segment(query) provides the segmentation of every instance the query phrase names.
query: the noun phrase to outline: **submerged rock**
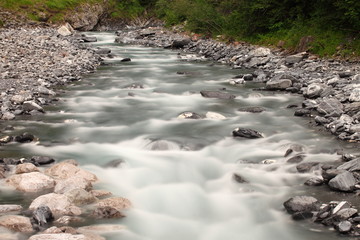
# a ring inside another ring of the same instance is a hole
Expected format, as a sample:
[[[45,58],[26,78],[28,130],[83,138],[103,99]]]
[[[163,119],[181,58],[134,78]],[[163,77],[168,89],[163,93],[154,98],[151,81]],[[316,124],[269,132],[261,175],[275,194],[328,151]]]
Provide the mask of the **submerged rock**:
[[[185,112],[184,112],[180,114],[179,114],[177,118],[182,119],[202,119],[203,117],[199,114],[193,112],[187,111]]]
[[[232,99],[236,98],[236,96],[232,94],[224,92],[216,91],[202,91],[200,92],[203,97],[210,98],[227,99]]]
[[[255,107],[243,107],[238,109],[238,111],[243,112],[259,113],[263,112],[264,110],[265,112],[265,108],[257,106],[253,106]]]
[[[240,137],[252,139],[258,138],[262,138],[264,137],[263,134],[255,130],[243,128],[236,128],[232,133],[234,137]]]

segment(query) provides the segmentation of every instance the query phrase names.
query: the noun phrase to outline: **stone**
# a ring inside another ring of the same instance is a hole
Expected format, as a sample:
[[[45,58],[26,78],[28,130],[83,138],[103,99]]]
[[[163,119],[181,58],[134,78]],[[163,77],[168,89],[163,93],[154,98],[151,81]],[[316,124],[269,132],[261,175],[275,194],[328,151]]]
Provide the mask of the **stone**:
[[[111,49],[107,48],[100,48],[95,51],[96,54],[105,55],[111,53]]]
[[[299,212],[307,212],[318,211],[320,208],[320,203],[316,198],[309,196],[296,196],[292,198],[291,198],[285,202],[284,201],[284,206],[288,213],[293,214]]]
[[[307,109],[298,109],[294,112],[294,116],[302,117],[306,116],[310,116],[311,115],[311,111]]]
[[[241,183],[248,183],[248,181],[238,174],[236,173],[234,173],[233,176],[233,178],[236,182]]]
[[[180,114],[179,114],[177,118],[180,119],[200,119],[204,118],[200,115],[196,113],[187,111],[185,112],[184,112]]]
[[[315,83],[313,83],[309,85],[303,93],[304,96],[312,99],[320,97],[322,92],[323,92],[326,86],[323,84]]]
[[[124,58],[119,62],[131,62],[131,59],[129,58]]]
[[[266,82],[266,89],[271,90],[284,90],[292,86],[292,81],[289,79],[272,79]]]
[[[340,223],[336,225],[336,229],[341,233],[347,233],[351,231],[352,227],[352,226],[351,222],[347,221],[341,221]]]
[[[49,207],[45,205],[41,205],[34,210],[33,213],[32,219],[34,220],[36,224],[40,226],[44,226],[48,223],[54,220],[54,218],[50,208]]]
[[[22,163],[24,164],[20,164],[16,166],[16,168],[15,173],[18,174],[34,172],[39,172],[39,170],[34,164],[30,163]]]
[[[23,106],[23,110],[29,112],[35,110],[43,113],[45,112],[43,108],[39,105],[33,101],[25,101],[22,106]]]
[[[40,165],[45,165],[50,164],[55,162],[55,159],[51,158],[52,157],[40,156],[33,156],[32,158],[31,156],[31,161],[32,161]]]
[[[57,234],[40,234],[31,236],[28,240],[92,240],[81,234],[75,235],[74,235],[67,233],[61,233]],[[94,238],[93,240],[95,240]]]
[[[258,57],[263,57],[267,56],[271,54],[271,50],[268,48],[260,47],[258,48],[257,48],[249,52],[250,57],[251,56]]]
[[[218,113],[214,112],[207,112],[205,116],[207,119],[222,120],[226,119],[226,117]]]
[[[121,165],[125,164],[125,161],[121,159],[114,159],[116,160],[112,160],[103,165],[104,168],[114,168],[121,167]]]
[[[12,120],[16,118],[15,114],[14,114],[10,112],[4,112],[1,118],[3,120]]]
[[[110,197],[112,198],[107,198],[99,201],[96,205],[98,208],[105,207],[110,207],[114,208],[119,211],[126,209],[128,209],[131,207],[131,203],[128,199],[120,197]]]
[[[12,103],[19,105],[21,104],[26,100],[24,96],[22,95],[15,95],[11,97],[10,100]]]
[[[292,219],[296,221],[308,219],[313,217],[315,215],[311,212],[306,211],[304,212],[297,212],[293,214],[292,215]]]
[[[298,63],[302,61],[304,57],[303,54],[295,54],[297,55],[292,55],[285,57],[285,63],[288,64],[292,65],[293,64]]]
[[[74,234],[72,235],[77,234],[77,233],[76,229],[73,228],[68,226],[58,227],[54,226],[49,228],[44,231],[43,230],[43,234],[60,234],[65,233]]]
[[[74,189],[83,189],[87,191],[91,190],[92,189],[92,185],[91,181],[85,179],[80,176],[75,175],[66,179],[63,179],[56,181],[56,185],[54,191],[56,193],[60,193],[58,194],[65,193]]]
[[[16,188],[16,190],[24,192],[40,192],[46,190],[52,189],[55,185],[55,180],[51,178],[50,177],[38,172],[31,172],[29,173],[25,173],[21,174],[13,175],[6,179],[6,183]]]
[[[340,174],[346,172],[345,170],[337,169],[327,169],[322,171],[322,176],[326,182],[327,181],[328,181]]]
[[[252,139],[258,138],[262,138],[264,137],[263,134],[255,130],[243,128],[235,128],[232,133],[234,137],[240,137]]]
[[[360,113],[360,102],[355,102],[348,104],[344,104],[344,112],[350,115],[351,116],[352,116],[358,113],[359,111]]]
[[[74,216],[82,214],[81,213],[81,209],[73,205],[70,201],[67,196],[60,194],[51,193],[37,197],[35,200],[34,199],[29,207],[30,210],[34,210],[39,207],[44,205],[49,207],[55,218],[56,217],[66,215]]]
[[[360,100],[360,88],[356,88],[352,90],[350,95],[349,97],[349,101],[352,102],[359,102]]]
[[[325,115],[340,116],[343,112],[344,107],[339,100],[338,100],[334,98],[323,98],[325,99],[321,100],[317,108],[317,111],[321,114]]]
[[[304,184],[308,186],[320,186],[324,183],[324,179],[321,177],[313,177],[309,179],[304,183]]]
[[[101,224],[99,225],[92,225],[88,226],[80,227],[77,229],[79,233],[85,234],[90,233],[100,234],[113,233],[121,232],[125,230],[125,227],[121,225],[111,224]]]
[[[299,155],[296,155],[292,157],[287,160],[287,163],[299,163],[303,161],[305,157],[305,155],[301,154],[297,154]]]
[[[252,107],[243,107],[238,109],[238,111],[243,112],[259,113],[263,112],[264,110],[265,112],[265,108],[256,106]]]
[[[97,38],[95,37],[82,37],[82,40],[85,42],[97,42]]]
[[[216,91],[200,91],[200,93],[203,97],[207,98],[211,98],[226,99],[232,99],[236,98],[236,96],[232,94],[224,92]]]
[[[65,195],[68,197],[69,201],[75,205],[80,206],[93,203],[98,200],[92,194],[83,189],[77,188],[76,190],[76,188],[66,192]]]
[[[120,211],[115,208],[111,207],[98,207],[93,211],[92,216],[96,218],[104,218],[108,219],[115,218],[119,218],[126,217]]]
[[[12,231],[25,233],[29,233],[33,232],[33,229],[29,218],[23,216],[11,215],[0,216],[0,226],[4,227]]]
[[[354,208],[346,208],[342,209],[335,213],[334,216],[337,220],[347,220],[352,217],[358,213],[358,210]]]
[[[10,142],[14,139],[13,138],[12,136],[5,136],[1,138],[0,139],[0,144],[5,144]]]
[[[83,178],[88,181],[92,182],[96,182],[98,180],[96,176],[96,175],[80,168],[72,164],[66,162],[62,162],[57,164],[56,164],[46,170],[45,173],[48,175],[58,179],[66,179],[74,176],[78,176]]]
[[[355,158],[357,159],[354,159],[343,164],[337,167],[337,169],[350,171],[351,172],[356,171],[360,171],[360,158]]]
[[[94,197],[99,198],[108,197],[112,195],[113,194],[109,191],[105,190],[91,190],[90,192]]]
[[[331,189],[339,191],[348,192],[352,192],[357,182],[352,173],[348,172],[344,172],[331,179],[328,184]]]
[[[39,86],[37,90],[38,92],[38,93],[51,96],[55,96],[56,94],[55,92],[43,86]],[[40,109],[36,109],[34,110],[38,110]]]
[[[5,204],[1,204],[3,205],[0,205],[0,214],[4,213],[13,212],[17,212],[22,210],[24,208],[20,205]]]
[[[174,40],[171,45],[171,48],[178,49],[183,48],[191,42],[191,39],[189,38],[186,38],[182,39]]]
[[[74,30],[70,24],[69,23],[65,23],[65,24],[59,27],[57,31],[59,35],[60,34],[62,36],[69,36],[73,34]]]
[[[26,132],[22,134],[15,137],[14,140],[17,142],[22,143],[26,143],[31,142],[35,140],[35,136],[29,133]]]
[[[81,218],[82,217],[72,216],[63,216],[59,218],[53,222],[58,225],[68,225],[72,223],[80,223],[85,222],[85,219]]]

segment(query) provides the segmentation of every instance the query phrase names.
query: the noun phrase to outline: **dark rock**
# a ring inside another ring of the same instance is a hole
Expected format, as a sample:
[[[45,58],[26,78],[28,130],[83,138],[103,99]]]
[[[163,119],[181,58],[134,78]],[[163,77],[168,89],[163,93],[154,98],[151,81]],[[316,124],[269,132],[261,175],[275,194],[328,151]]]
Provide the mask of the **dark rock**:
[[[300,212],[307,212],[318,211],[320,208],[320,203],[316,198],[309,196],[296,196],[292,198],[291,198],[285,202],[284,201],[284,206],[288,213],[292,214]]]
[[[292,219],[296,221],[308,219],[313,217],[315,215],[311,212],[307,211],[303,212],[297,212],[293,214],[292,215]]]
[[[171,48],[178,49],[183,48],[191,42],[191,39],[187,38],[183,38],[185,39],[174,40],[171,45]]]
[[[290,104],[285,108],[296,108],[299,106],[296,104]]]
[[[4,163],[6,165],[17,165],[22,163],[24,162],[19,159],[9,158],[3,158],[2,160],[1,158],[1,163]]]
[[[98,49],[94,52],[97,54],[103,55],[110,54],[111,53],[111,49],[107,48],[101,48],[99,49]]]
[[[236,96],[229,93],[217,91],[202,91],[200,92],[203,97],[210,98],[227,99],[232,99],[236,98]]]
[[[308,186],[319,186],[323,184],[324,183],[324,179],[320,177],[313,177],[309,179],[304,183],[304,184]]]
[[[347,221],[341,221],[340,223],[336,225],[336,229],[341,233],[347,233],[351,231],[352,227],[352,226],[351,222]]]
[[[352,192],[354,189],[357,182],[352,173],[348,172],[344,172],[331,179],[328,184],[331,189],[339,191],[348,192]]]
[[[105,207],[99,207],[95,210],[94,211],[92,215],[96,218],[107,218],[105,219],[114,218],[119,218],[126,217],[120,211],[113,207],[107,206],[103,206]]]
[[[97,42],[97,38],[95,37],[82,37],[82,40],[85,42]]]
[[[340,72],[338,73],[340,78],[345,78],[350,77],[354,75],[354,73],[350,71],[346,71],[344,72]]]
[[[299,116],[301,117],[306,116],[310,116],[311,112],[310,110],[306,109],[297,109],[294,114],[294,116]]]
[[[54,218],[52,212],[48,206],[43,205],[41,206],[40,206],[34,210],[32,219],[34,220],[35,224],[39,225],[40,226],[44,226],[50,222],[54,220]]]
[[[25,143],[34,141],[35,140],[35,136],[29,133],[26,133],[26,132],[18,136],[16,136],[14,140],[17,142],[21,143]]]
[[[243,77],[244,80],[247,81],[252,81],[253,79],[253,75],[251,74],[245,74]]]
[[[192,112],[191,112],[188,111],[184,112],[180,114],[179,115],[177,118],[182,119],[202,119],[203,117],[199,114]]]
[[[122,165],[122,163],[123,165],[125,161],[121,159],[115,159],[117,160],[113,160],[103,165],[104,168],[116,168]]]
[[[306,163],[301,163],[296,166],[298,172],[302,173],[309,172],[310,172],[311,169],[319,165],[321,163],[317,162],[304,162]]]
[[[345,104],[344,105],[344,112],[349,115],[352,116],[353,116],[358,113],[360,112],[360,102],[353,102],[355,103]]]
[[[132,60],[129,58],[125,58],[120,61],[122,62],[130,62]]]
[[[343,170],[337,169],[327,169],[323,171],[322,172],[322,176],[327,183],[329,181],[338,175],[347,171]]]
[[[321,100],[317,108],[317,111],[322,114],[327,115],[332,115],[333,117],[337,116],[341,116],[341,115],[343,112],[344,107],[339,100],[338,100],[334,98],[329,98]]]
[[[317,115],[314,119],[317,124],[324,125],[330,123],[331,121],[330,119],[318,116]]]
[[[31,162],[32,161],[40,165],[45,165],[50,164],[55,162],[55,159],[51,158],[52,157],[40,156],[34,156],[31,158]]]
[[[253,106],[255,107],[243,107],[238,109],[238,111],[245,112],[257,113],[261,113],[261,112],[265,111],[265,108],[257,106]]]
[[[356,171],[360,171],[360,158],[356,158],[337,167],[337,169],[350,171],[351,172]]]
[[[243,178],[243,177],[236,173],[234,173],[233,176],[233,178],[236,182],[241,183],[248,183],[248,181]]]
[[[255,130],[243,128],[236,128],[232,133],[234,137],[240,137],[252,139],[259,138],[263,138],[263,135],[259,132]]]
[[[303,161],[305,157],[305,155],[301,154],[294,156],[288,159],[287,162],[288,163],[299,163]]]

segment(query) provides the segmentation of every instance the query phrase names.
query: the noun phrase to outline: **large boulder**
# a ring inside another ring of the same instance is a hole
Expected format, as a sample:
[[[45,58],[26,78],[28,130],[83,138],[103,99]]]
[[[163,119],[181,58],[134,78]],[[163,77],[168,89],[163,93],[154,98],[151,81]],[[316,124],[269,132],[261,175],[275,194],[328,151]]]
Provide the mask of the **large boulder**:
[[[337,169],[350,171],[351,172],[356,171],[360,171],[360,158],[356,158],[337,167]]]
[[[91,173],[76,166],[67,162],[63,162],[56,164],[46,170],[45,173],[55,178],[60,179],[67,179],[71,177],[77,176],[91,182],[95,182],[98,180],[95,174]]]
[[[128,209],[131,207],[131,203],[128,199],[120,197],[112,197],[110,198],[109,198],[101,200],[97,203],[97,207],[112,207],[118,210],[121,210]]]
[[[29,207],[30,210],[34,210],[41,206],[48,206],[55,217],[59,216],[68,215],[80,215],[81,213],[81,209],[72,204],[68,197],[64,195],[60,194],[51,193],[44,195],[40,196],[34,200],[33,201]]]
[[[271,50],[268,48],[261,47],[257,48],[249,52],[249,56],[258,57],[263,57],[267,56],[271,54]]]
[[[293,213],[302,212],[310,212],[319,210],[321,204],[320,203],[316,198],[309,196],[296,196],[292,198],[291,198],[285,202],[284,201],[284,206],[288,213],[293,214]]]
[[[30,219],[26,217],[22,216],[12,215],[8,215],[0,217],[0,226],[4,227],[13,231],[18,232],[29,233],[33,232],[33,230]]]
[[[313,83],[309,85],[303,93],[304,96],[308,98],[316,98],[320,97],[322,93],[326,87],[324,84],[314,83]]]
[[[24,192],[39,192],[53,188],[55,185],[55,180],[51,178],[50,177],[38,172],[31,172],[29,173],[25,173],[21,174],[13,175],[6,179],[6,183],[14,187],[18,190]]]
[[[348,192],[352,192],[357,182],[352,173],[347,171],[345,172],[340,174],[330,180],[328,184],[331,189],[339,191]]]
[[[101,16],[103,16],[105,12],[104,4],[88,4],[86,3],[76,8],[76,14],[72,14],[72,13],[65,16],[65,20],[70,23],[70,24],[75,30],[86,31],[93,30],[100,20]]]
[[[59,35],[60,34],[62,36],[68,36],[73,34],[74,33],[74,29],[72,27],[69,23],[65,23],[65,24],[59,27],[57,31]]]

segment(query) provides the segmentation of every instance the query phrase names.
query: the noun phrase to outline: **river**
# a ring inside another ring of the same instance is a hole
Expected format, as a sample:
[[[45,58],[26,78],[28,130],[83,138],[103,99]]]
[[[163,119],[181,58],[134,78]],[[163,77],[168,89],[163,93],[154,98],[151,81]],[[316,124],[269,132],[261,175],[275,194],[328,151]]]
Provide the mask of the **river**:
[[[91,33],[86,34],[99,38],[95,46],[111,48],[116,57],[106,60],[107,65],[100,67],[95,73],[84,77],[82,81],[65,88],[58,105],[48,107],[46,115],[17,121],[15,125],[19,133],[25,129],[40,138],[38,143],[6,146],[1,155],[47,155],[62,160],[71,158],[77,160],[84,168],[97,174],[101,181],[95,188],[111,190],[115,195],[129,198],[133,204],[133,208],[125,213],[128,217],[107,222],[123,224],[125,231],[106,235],[108,240],[122,239],[131,240],[265,240],[301,240],[340,239],[335,233],[320,225],[312,225],[307,222],[293,222],[282,206],[283,202],[293,195],[311,194],[321,199],[328,200],[329,194],[323,192],[324,187],[316,188],[302,185],[312,175],[297,173],[295,164],[286,163],[285,152],[293,143],[302,145],[306,154],[305,161],[327,161],[339,159],[334,150],[349,147],[344,143],[338,142],[334,137],[307,127],[305,119],[294,117],[293,110],[287,108],[288,105],[301,102],[301,98],[295,95],[273,92],[257,92],[252,89],[262,86],[258,83],[249,83],[239,86],[229,85],[229,79],[246,71],[204,61],[194,62],[182,61],[176,51],[138,46],[114,44],[114,33]],[[238,127],[250,128],[264,133],[265,137],[258,139],[248,139],[232,138],[231,131]],[[178,115],[185,111],[191,111],[204,115],[208,112],[215,112],[223,115],[227,119],[177,119]],[[223,90],[238,96],[231,100],[204,98],[198,92],[202,90]],[[238,108],[246,106],[262,106],[267,110],[260,113],[239,112]],[[118,167],[103,167],[114,159],[123,161]],[[249,183],[237,183],[233,177],[234,172],[243,177]],[[130,84],[143,84],[143,88],[128,89]],[[132,62],[119,62],[125,57],[131,58]],[[274,160],[272,164],[262,164],[263,160]]]

